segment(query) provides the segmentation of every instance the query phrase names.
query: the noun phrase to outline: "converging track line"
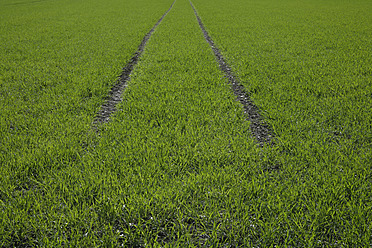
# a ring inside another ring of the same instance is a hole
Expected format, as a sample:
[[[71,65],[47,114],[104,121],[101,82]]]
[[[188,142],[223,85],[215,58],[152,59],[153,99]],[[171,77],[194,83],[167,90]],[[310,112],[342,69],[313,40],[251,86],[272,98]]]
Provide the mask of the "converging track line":
[[[226,78],[227,78],[238,101],[243,105],[247,119],[247,120],[251,122],[250,126],[252,134],[255,136],[259,144],[262,146],[265,144],[273,144],[273,135],[270,126],[263,122],[263,121],[258,108],[253,102],[245,91],[243,86],[239,82],[238,80],[233,74],[230,66],[229,66],[217,47],[215,46],[214,42],[206,30],[198,14],[191,1],[190,2],[191,6],[193,9],[198,22],[206,40],[209,44],[214,53],[220,68],[224,73]]]
[[[127,86],[127,83],[130,79],[130,75],[134,67],[137,63],[145,47],[147,42],[156,28],[172,8],[176,0],[175,0],[170,7],[152,28],[144,37],[136,52],[133,55],[124,68],[119,78],[115,84],[111,89],[111,90],[106,98],[106,100],[97,114],[93,122],[93,126],[97,126],[97,125],[109,122],[111,116],[116,110],[116,105],[122,101],[122,96],[121,98],[122,93]]]

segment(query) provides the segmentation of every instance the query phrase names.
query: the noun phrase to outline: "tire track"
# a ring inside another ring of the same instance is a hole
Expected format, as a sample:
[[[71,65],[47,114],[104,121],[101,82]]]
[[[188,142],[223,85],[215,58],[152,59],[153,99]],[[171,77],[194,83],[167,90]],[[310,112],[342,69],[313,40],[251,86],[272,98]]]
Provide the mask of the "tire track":
[[[97,128],[97,125],[109,122],[111,116],[116,110],[116,105],[122,101],[122,97],[121,96],[123,92],[127,86],[127,84],[130,79],[130,75],[134,67],[138,62],[139,59],[142,54],[147,42],[157,27],[172,8],[176,1],[175,0],[170,7],[152,28],[144,37],[136,52],[134,53],[132,57],[125,66],[119,78],[115,84],[111,89],[107,97],[105,97],[106,101],[102,105],[100,109],[96,115],[93,122],[93,126]]]
[[[259,109],[250,98],[248,94],[246,93],[244,88],[239,81],[233,74],[230,66],[227,64],[225,59],[206,30],[205,27],[191,1],[190,0],[190,4],[193,9],[198,22],[206,40],[210,46],[213,51],[221,71],[225,74],[225,76],[230,84],[235,95],[237,100],[243,105],[245,114],[248,121],[250,121],[251,132],[261,146],[265,144],[274,144],[274,137],[272,129],[269,125],[264,122],[259,112]]]

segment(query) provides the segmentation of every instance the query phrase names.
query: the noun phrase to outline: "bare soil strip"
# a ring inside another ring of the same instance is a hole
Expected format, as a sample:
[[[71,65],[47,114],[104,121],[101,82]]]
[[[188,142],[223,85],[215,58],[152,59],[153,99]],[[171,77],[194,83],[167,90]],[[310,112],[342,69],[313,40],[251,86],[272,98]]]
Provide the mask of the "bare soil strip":
[[[272,130],[268,124],[264,123],[262,118],[259,112],[259,109],[250,98],[248,94],[245,91],[243,86],[239,83],[238,79],[234,76],[230,67],[216,46],[206,30],[196,10],[190,0],[191,6],[193,9],[198,22],[201,29],[207,42],[208,42],[214,53],[220,68],[224,73],[230,84],[235,95],[237,100],[244,106],[245,113],[248,121],[252,124],[250,125],[252,134],[255,136],[258,142],[261,146],[265,144],[273,144],[274,138]]]
[[[97,114],[93,122],[93,126],[97,126],[97,125],[109,122],[111,116],[116,110],[116,105],[122,101],[122,96],[121,98],[122,93],[127,86],[127,82],[130,80],[130,75],[134,67],[137,63],[140,56],[141,56],[147,42],[156,28],[172,8],[176,0],[175,0],[170,7],[152,28],[144,37],[142,41],[137,50],[129,61],[124,68],[119,78],[115,84],[112,88],[107,97],[105,98],[106,100]]]

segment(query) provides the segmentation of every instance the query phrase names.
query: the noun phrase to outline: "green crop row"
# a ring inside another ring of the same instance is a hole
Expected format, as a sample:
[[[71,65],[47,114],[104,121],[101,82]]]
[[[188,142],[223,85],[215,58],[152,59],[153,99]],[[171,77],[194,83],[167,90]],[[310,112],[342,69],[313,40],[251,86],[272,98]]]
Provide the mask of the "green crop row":
[[[245,210],[255,206],[244,206],[244,200],[255,205],[253,201],[244,198],[253,191],[259,190],[255,185],[265,188],[265,177],[258,173],[260,164],[253,161],[259,159],[258,150],[250,133],[249,124],[245,120],[242,107],[237,101],[218,66],[210,47],[205,41],[188,1],[177,1],[171,12],[167,15],[150,40],[141,59],[132,74],[130,84],[123,95],[124,99],[110,125],[102,126],[100,143],[89,154],[83,168],[93,179],[91,188],[99,192],[96,199],[88,201],[87,207],[91,206],[97,201],[109,200],[106,204],[106,218],[104,222],[97,212],[102,212],[102,206],[98,206],[93,214],[98,222],[110,224],[120,237],[118,243],[125,246],[168,245],[169,247],[208,246],[219,244],[238,245],[242,236],[235,237],[239,231],[252,220],[251,213]],[[99,182],[104,180],[113,185],[109,190],[103,190]],[[76,173],[76,180],[82,180],[80,175]],[[99,168],[98,173],[90,168]]]
[[[69,162],[76,155],[74,151],[89,128],[94,116],[122,68],[136,50],[143,37],[147,33],[169,6],[171,2],[167,0],[161,4],[150,4],[145,1],[136,3],[116,1],[106,3],[95,1],[89,3],[82,1],[49,1],[41,2],[23,1],[18,4],[13,1],[1,2],[1,68],[1,131],[1,153],[4,173],[24,174],[29,168],[33,170],[44,169]],[[8,168],[15,173],[9,173]],[[26,172],[25,177],[29,176]]]
[[[45,193],[38,192],[38,181],[42,180],[45,176],[78,162],[83,153],[86,145],[90,139],[88,134],[94,117],[108,92],[121,72],[122,67],[127,63],[145,35],[169,7],[173,1],[119,1],[115,0],[105,1],[77,1],[67,0],[59,1],[5,0],[0,3],[0,138],[0,246],[38,245],[36,236],[42,233],[43,227],[35,225],[30,219],[37,221],[44,216],[35,216],[30,211],[35,208],[36,200],[26,200],[28,195],[38,194],[41,198]],[[47,212],[56,205],[44,206]]]
[[[9,216],[3,223],[6,230],[17,231],[8,240],[22,239],[43,246],[69,245],[74,246],[144,246],[148,244],[166,244],[181,245],[212,244],[218,242],[234,242],[234,236],[243,224],[235,225],[245,213],[236,206],[243,203],[239,196],[247,189],[256,191],[254,184],[259,182],[263,176],[257,173],[255,182],[243,179],[255,170],[258,165],[250,162],[257,148],[250,136],[249,125],[244,119],[242,108],[235,100],[199,28],[188,1],[178,1],[171,12],[167,15],[152,36],[139,63],[132,74],[130,83],[123,95],[123,102],[109,124],[100,126],[99,137],[86,147],[86,152],[79,159],[58,170],[54,169],[44,177],[34,181],[34,189],[17,196],[13,202],[8,199],[5,213]],[[238,209],[236,214],[233,208]]]
[[[212,5],[207,0],[195,0],[193,2],[209,33],[228,61],[253,100],[260,108],[262,113],[275,132],[277,143],[276,149],[278,153],[270,162],[279,164],[282,180],[272,182],[279,184],[275,194],[277,200],[265,202],[276,217],[264,216],[262,220],[265,225],[271,225],[263,234],[262,239],[253,241],[258,244],[277,244],[295,246],[370,246],[372,241],[371,187],[372,179],[371,167],[372,157],[372,56],[372,20],[371,16],[372,6],[369,1],[309,1],[281,0],[247,1],[235,0],[226,2],[218,0]]]
[[[368,55],[372,46],[370,8],[367,0],[360,0],[355,3],[341,0],[320,1],[270,0],[192,1],[210,35],[275,132],[275,146],[259,147],[251,134],[249,124],[201,31],[189,1],[178,0],[150,38],[123,94],[123,99],[109,123],[98,126],[96,132],[92,129],[93,119],[120,71],[136,49],[144,36],[171,5],[171,1],[153,2],[147,1],[57,1],[5,0],[0,3],[0,50],[0,84],[1,123],[0,158],[0,246],[91,247],[275,247],[367,247],[372,245],[371,143],[371,59]]]

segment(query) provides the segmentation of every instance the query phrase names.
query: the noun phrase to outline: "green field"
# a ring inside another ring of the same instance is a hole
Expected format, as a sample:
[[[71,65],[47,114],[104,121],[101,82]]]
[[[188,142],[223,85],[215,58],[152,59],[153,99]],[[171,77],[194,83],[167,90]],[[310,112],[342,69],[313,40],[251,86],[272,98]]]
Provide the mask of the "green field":
[[[372,247],[372,5],[370,0],[277,0],[237,0],[225,1],[192,0],[193,4],[207,31],[251,99],[257,106],[264,122],[271,127],[275,143],[259,145],[251,130],[251,126],[243,107],[234,94],[199,26],[189,0],[176,0],[172,8],[153,32],[132,72],[119,104],[108,122],[95,127],[93,123],[110,90],[146,35],[172,4],[174,0],[41,0],[1,0],[0,8],[0,247],[319,247]]]

